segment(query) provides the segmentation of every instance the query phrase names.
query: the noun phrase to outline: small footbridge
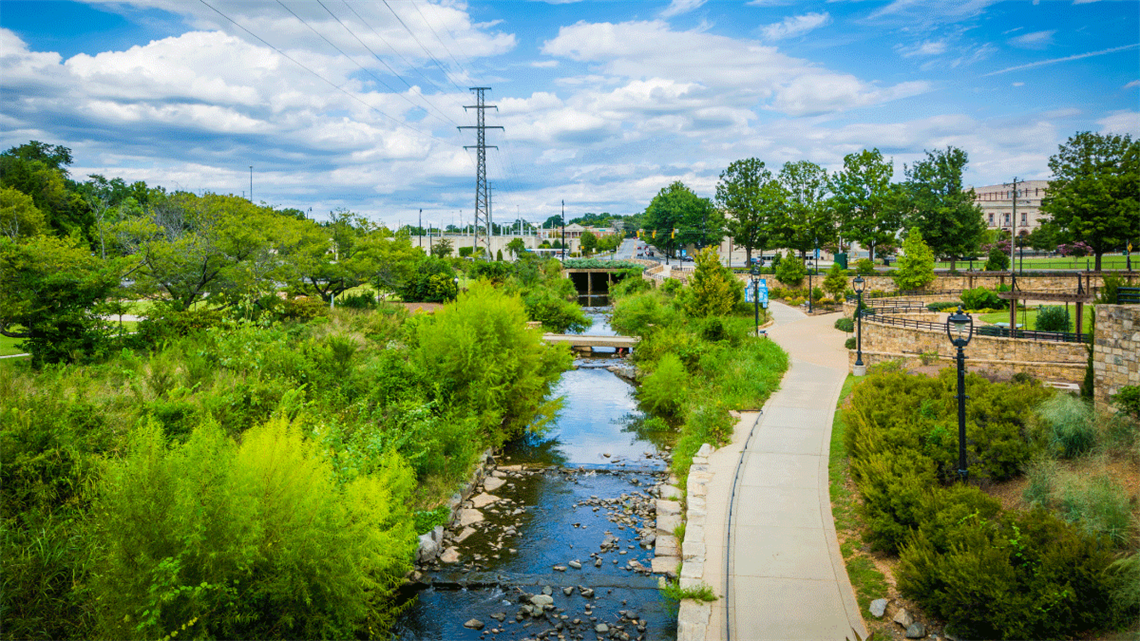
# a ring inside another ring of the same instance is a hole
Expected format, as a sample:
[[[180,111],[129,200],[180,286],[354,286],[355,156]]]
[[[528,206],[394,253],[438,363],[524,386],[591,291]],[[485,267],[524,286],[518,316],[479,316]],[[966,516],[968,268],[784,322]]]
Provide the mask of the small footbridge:
[[[615,348],[628,350],[634,347],[640,339],[639,337],[623,336],[614,336],[559,334],[545,333],[542,338],[549,344],[567,344],[576,349],[591,349],[597,347]]]

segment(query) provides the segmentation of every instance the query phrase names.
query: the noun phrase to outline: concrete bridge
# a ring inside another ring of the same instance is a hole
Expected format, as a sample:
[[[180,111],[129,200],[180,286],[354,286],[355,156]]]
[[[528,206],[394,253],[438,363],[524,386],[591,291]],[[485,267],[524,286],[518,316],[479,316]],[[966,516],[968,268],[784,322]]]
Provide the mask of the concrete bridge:
[[[620,336],[598,336],[557,334],[545,333],[542,338],[548,343],[555,344],[559,343],[567,344],[576,349],[584,349],[598,347],[605,347],[630,349],[638,343],[640,337]]]

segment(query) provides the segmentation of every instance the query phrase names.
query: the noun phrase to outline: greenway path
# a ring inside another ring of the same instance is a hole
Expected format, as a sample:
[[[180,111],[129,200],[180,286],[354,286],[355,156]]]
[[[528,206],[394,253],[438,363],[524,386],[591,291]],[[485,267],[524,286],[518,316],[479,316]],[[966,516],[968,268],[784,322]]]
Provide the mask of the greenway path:
[[[710,479],[707,501],[705,581],[722,597],[713,603],[706,638],[728,640],[780,639],[853,640],[852,630],[867,636],[838,545],[830,506],[828,476],[828,452],[834,410],[848,370],[847,350],[842,346],[847,335],[832,328],[838,313],[811,317],[775,301],[770,309],[775,321],[767,335],[790,354],[790,367],[780,387],[760,412],[742,412],[732,443],[709,456]]]

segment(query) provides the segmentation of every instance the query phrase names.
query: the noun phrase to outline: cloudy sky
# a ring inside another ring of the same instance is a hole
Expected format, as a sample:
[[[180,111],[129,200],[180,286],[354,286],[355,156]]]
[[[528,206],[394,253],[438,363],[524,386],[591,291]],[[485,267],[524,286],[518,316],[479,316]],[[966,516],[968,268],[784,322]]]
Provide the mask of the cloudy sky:
[[[955,145],[969,153],[968,182],[977,185],[1050,177],[1046,161],[1069,136],[1084,130],[1140,135],[1140,2],[941,0],[848,1],[495,2],[440,0],[150,0],[83,3],[5,0],[0,8],[0,144],[5,148],[35,139],[72,148],[76,179],[95,172],[177,189],[248,195],[252,165],[254,200],[324,214],[342,206],[389,224],[412,221],[422,207],[425,223],[448,224],[472,218],[475,176],[474,132],[456,127],[475,124],[473,86],[489,86],[487,124],[505,128],[487,132],[495,220],[542,220],[566,202],[567,214],[641,212],[655,193],[675,179],[712,198],[719,173],[733,160],[756,156],[772,168],[805,158],[834,171],[846,154],[875,146],[894,160],[897,176],[925,150]]]

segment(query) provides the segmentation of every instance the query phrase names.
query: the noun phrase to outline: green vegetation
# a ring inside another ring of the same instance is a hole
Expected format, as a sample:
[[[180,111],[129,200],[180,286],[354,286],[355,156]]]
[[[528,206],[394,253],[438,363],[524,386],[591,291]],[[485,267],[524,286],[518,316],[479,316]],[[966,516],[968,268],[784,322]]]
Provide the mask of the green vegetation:
[[[1014,267],[1016,271],[1051,270],[1083,270],[1087,267],[1091,268],[1093,261],[1093,257],[1067,256],[1050,257],[1046,258],[1026,256],[1023,260],[1020,256],[1015,255]],[[1123,255],[1104,255],[1102,259],[1101,270],[1125,270],[1127,266],[1126,259]],[[945,261],[935,262],[935,269],[946,269],[950,268],[950,263]],[[1133,255],[1133,269],[1140,269],[1140,259]],[[983,269],[984,265],[979,262],[975,264],[975,269]],[[956,267],[961,270],[963,266],[959,263]],[[1008,257],[1008,250],[1004,254]]]
[[[1029,308],[1020,308],[1016,315],[1017,323],[1024,326],[1023,329],[1035,330],[1039,329],[1038,320],[1038,308],[1033,307]],[[1009,323],[1009,311],[977,314],[976,319],[991,323]],[[1083,332],[1088,333],[1092,332],[1093,316],[1093,311],[1088,307],[1083,315]],[[1075,315],[1070,315],[1070,321],[1067,329],[1062,331],[1076,332]],[[1004,304],[1009,301],[1000,301]]]
[[[1045,306],[1040,309],[1037,316],[1035,326],[1039,331],[1068,331],[1072,325],[1068,311],[1065,307],[1057,306]]]
[[[972,374],[967,376],[967,447],[970,478],[999,482],[1028,471],[1026,498],[1037,507],[1029,511],[1003,511],[999,502],[972,485],[955,483],[957,460],[956,412],[954,372],[949,367],[935,380],[885,368],[874,372],[854,388],[849,409],[844,411],[844,444],[850,457],[850,472],[859,489],[864,540],[873,547],[900,556],[896,577],[900,593],[946,623],[948,634],[986,638],[1056,638],[1135,622],[1140,606],[1136,588],[1136,528],[1130,497],[1106,474],[1070,476],[1052,457],[1082,457],[1099,448],[1103,456],[1134,456],[1140,426],[1122,414],[1101,421],[1107,428],[1099,428],[1082,400],[1053,393],[1023,376],[1008,384],[994,384]],[[848,520],[851,514],[839,505],[836,519]]]
[[[834,326],[835,329],[848,333],[852,333],[855,329],[855,323],[853,318],[847,317],[840,317],[835,321]]]
[[[904,255],[899,259],[897,269],[891,272],[891,276],[899,290],[920,290],[934,280],[933,266],[934,260],[934,255],[929,246],[924,242],[922,234],[917,227],[909,231],[903,245]]]
[[[805,266],[802,260],[790,254],[789,251],[789,256],[783,257],[775,267],[775,275],[780,282],[794,289],[798,288],[802,285],[807,273]]]
[[[679,602],[688,599],[704,602],[712,602],[718,599],[712,587],[703,582],[699,585],[687,588],[681,588],[678,580],[666,581],[664,587],[661,588],[662,595],[671,600]]]
[[[776,388],[788,364],[786,354],[770,340],[753,338],[753,306],[740,304],[727,315],[692,316],[691,312],[697,293],[675,281],[652,290],[630,287],[628,291],[618,289],[610,293],[617,299],[611,325],[622,334],[640,336],[642,340],[633,354],[640,368],[648,373],[638,393],[647,410],[657,412],[678,434],[672,466],[675,474],[684,482],[693,456],[703,443],[722,444],[730,439],[735,424],[728,410],[759,407]],[[709,309],[724,308],[711,302]],[[722,292],[726,300],[733,292]]]

